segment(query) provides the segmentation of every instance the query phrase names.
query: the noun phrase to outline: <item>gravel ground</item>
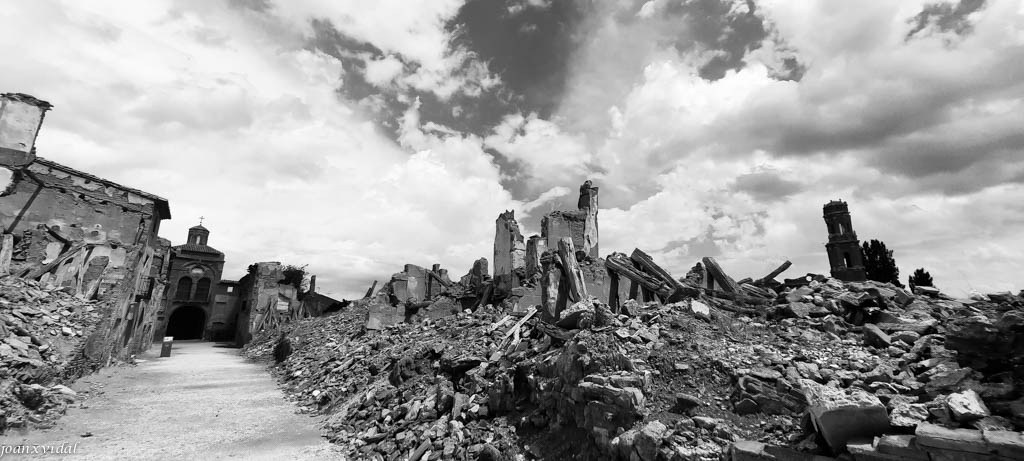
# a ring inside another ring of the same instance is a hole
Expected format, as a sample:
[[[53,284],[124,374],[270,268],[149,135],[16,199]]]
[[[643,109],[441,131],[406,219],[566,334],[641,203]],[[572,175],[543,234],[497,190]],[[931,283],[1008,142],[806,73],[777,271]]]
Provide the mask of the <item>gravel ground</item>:
[[[78,445],[76,454],[0,454],[0,459],[165,460],[294,460],[337,459],[341,457],[330,444],[320,437],[316,419],[295,413],[296,407],[287,401],[263,366],[243,359],[237,349],[222,347],[210,342],[180,341],[175,343],[171,358],[159,358],[159,343],[137,359],[138,365],[104,369],[75,383],[73,389],[79,392],[79,398],[53,428],[20,433],[12,432],[0,437],[0,451],[6,445]]]

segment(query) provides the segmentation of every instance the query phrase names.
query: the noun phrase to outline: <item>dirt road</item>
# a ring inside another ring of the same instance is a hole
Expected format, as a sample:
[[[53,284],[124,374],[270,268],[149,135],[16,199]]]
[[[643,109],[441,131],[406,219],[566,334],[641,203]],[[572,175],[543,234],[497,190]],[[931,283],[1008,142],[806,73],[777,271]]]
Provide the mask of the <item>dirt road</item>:
[[[11,432],[0,438],[0,445],[22,445],[77,446],[77,454],[1,454],[0,459],[127,460],[327,460],[340,458],[320,435],[315,418],[295,413],[296,407],[283,399],[283,395],[263,366],[245,361],[235,349],[220,347],[211,342],[176,342],[171,358],[158,358],[159,344],[139,358],[137,366],[110,368],[78,381],[73,387],[77,392],[92,390],[72,406],[54,428],[20,434]]]

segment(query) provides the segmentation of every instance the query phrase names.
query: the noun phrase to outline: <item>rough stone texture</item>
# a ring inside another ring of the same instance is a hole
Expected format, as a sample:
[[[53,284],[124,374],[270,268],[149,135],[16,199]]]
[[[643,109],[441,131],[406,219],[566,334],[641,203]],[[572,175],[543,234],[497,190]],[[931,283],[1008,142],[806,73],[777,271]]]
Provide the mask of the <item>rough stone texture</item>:
[[[975,369],[989,371],[1005,371],[1024,364],[1024,310],[1011,310],[1002,314],[995,322],[984,316],[978,315],[954,320],[948,327],[945,346],[958,352],[958,360],[961,364]]]
[[[12,250],[10,270],[12,274],[39,280],[44,286],[61,287],[82,298],[96,298],[105,304],[98,310],[104,317],[90,335],[82,351],[84,360],[97,367],[107,364],[111,357],[126,357],[148,348],[163,302],[158,273],[154,274],[154,256],[162,249],[158,233],[161,220],[171,218],[166,199],[37,157],[18,167],[17,160],[0,155],[0,167],[19,169],[0,202],[0,223],[6,231],[21,238]]]
[[[520,280],[524,275],[525,267],[526,245],[513,211],[506,211],[499,215],[496,221],[496,229],[493,256],[495,288],[502,292],[506,292],[512,288],[519,285]]]
[[[579,250],[589,257],[594,258],[600,257],[599,246],[598,219],[598,188],[593,186],[591,181],[587,180],[580,187],[580,195],[578,203],[578,209],[584,213],[583,241]]]
[[[1024,460],[1024,433],[1013,431],[1000,430],[996,431],[983,431],[982,435],[987,444],[989,452],[1009,459],[1018,460]]]
[[[885,435],[877,438],[875,446],[880,453],[896,456],[908,460],[928,461],[928,455],[917,447],[916,440],[916,436],[907,434],[899,434],[897,435]]]
[[[864,340],[865,344],[880,348],[886,348],[890,346],[892,342],[891,338],[877,326],[873,324],[866,324],[863,326]]]
[[[524,258],[525,270],[526,279],[532,279],[536,276],[541,273],[542,269],[540,258],[542,254],[547,250],[545,240],[541,239],[539,235],[533,235],[526,241],[526,250]]]
[[[888,415],[885,408],[877,397],[858,390],[852,390],[848,393],[842,390],[822,385],[807,379],[801,379],[800,383],[808,402],[808,411],[816,429],[822,436],[833,450],[841,450],[849,440],[861,437],[870,437],[883,434],[890,429]]]
[[[950,411],[957,420],[963,422],[969,422],[983,418],[991,414],[989,410],[976,391],[970,389],[965,391],[956,393],[949,395],[947,402]]]
[[[988,452],[988,448],[981,431],[966,429],[950,429],[937,425],[924,423],[918,426],[915,432],[917,444],[930,452],[936,450],[948,450],[958,452],[983,454]]]
[[[600,257],[597,226],[597,197],[598,189],[588,180],[581,187],[581,194],[577,211],[554,211],[543,216],[541,223],[541,237],[545,242],[547,248],[555,248],[560,238],[571,238],[574,246],[583,256],[596,259]]]
[[[659,421],[653,421],[646,424],[637,435],[634,444],[635,450],[640,459],[644,461],[657,461],[658,450],[662,443],[662,440],[668,428]]]
[[[837,279],[847,281],[865,281],[866,277],[859,240],[856,233],[853,229],[850,215],[847,204],[842,201],[831,201],[823,206],[823,216],[828,229],[828,241],[826,248],[831,269],[831,275]]]

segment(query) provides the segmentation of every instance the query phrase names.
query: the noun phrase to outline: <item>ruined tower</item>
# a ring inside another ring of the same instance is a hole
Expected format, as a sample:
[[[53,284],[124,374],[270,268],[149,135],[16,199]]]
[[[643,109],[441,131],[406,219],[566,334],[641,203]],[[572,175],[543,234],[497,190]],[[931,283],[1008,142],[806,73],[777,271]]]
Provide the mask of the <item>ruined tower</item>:
[[[823,215],[828,231],[828,242],[826,246],[832,277],[845,281],[865,281],[866,277],[859,240],[852,226],[850,214],[846,202],[839,201],[831,201],[823,207]]]
[[[571,237],[578,254],[577,257],[581,259],[585,257],[599,258],[599,245],[597,216],[598,212],[598,187],[594,187],[591,181],[587,180],[580,187],[580,195],[577,206],[578,210],[568,211],[555,211],[547,214],[542,218],[541,227],[541,237],[545,242],[547,248],[557,248],[557,241],[563,237]]]

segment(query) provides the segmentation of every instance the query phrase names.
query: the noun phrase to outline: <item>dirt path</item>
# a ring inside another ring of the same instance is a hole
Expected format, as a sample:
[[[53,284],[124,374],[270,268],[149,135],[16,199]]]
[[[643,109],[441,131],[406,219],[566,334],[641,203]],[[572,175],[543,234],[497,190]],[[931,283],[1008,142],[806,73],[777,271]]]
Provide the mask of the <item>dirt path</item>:
[[[78,381],[73,388],[79,392],[90,390],[89,395],[75,403],[54,428],[20,434],[11,432],[0,438],[0,445],[77,445],[77,454],[19,455],[3,454],[0,459],[129,460],[319,460],[340,458],[320,435],[315,418],[295,413],[296,407],[283,399],[283,395],[263,366],[245,361],[235,349],[219,347],[211,342],[176,342],[171,358],[158,358],[159,344],[138,359],[138,366],[107,369]]]

